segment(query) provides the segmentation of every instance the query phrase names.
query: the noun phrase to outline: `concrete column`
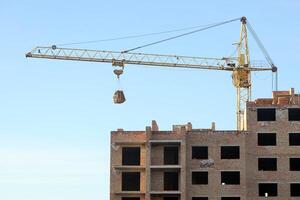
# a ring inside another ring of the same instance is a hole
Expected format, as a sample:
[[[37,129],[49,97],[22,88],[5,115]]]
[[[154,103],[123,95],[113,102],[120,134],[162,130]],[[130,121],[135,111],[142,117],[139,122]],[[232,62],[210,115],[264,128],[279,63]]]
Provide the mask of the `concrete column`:
[[[181,127],[180,131],[182,136],[180,148],[180,163],[181,167],[180,174],[180,182],[181,200],[186,200],[186,131],[185,127]]]
[[[149,141],[151,137],[152,131],[151,132],[151,127],[146,127],[146,144],[145,142],[146,158],[145,167],[146,167],[145,171],[146,175],[145,174],[146,180],[145,179],[146,187],[145,200],[151,200],[150,189],[151,191],[151,171],[150,167],[151,163],[151,143]]]

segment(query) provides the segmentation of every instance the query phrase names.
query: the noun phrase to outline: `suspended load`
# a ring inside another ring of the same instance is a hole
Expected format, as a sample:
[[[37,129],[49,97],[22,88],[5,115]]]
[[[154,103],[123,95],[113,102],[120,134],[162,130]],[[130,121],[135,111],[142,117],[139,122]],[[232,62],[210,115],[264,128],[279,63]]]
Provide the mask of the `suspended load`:
[[[113,100],[115,104],[121,104],[125,102],[126,100],[123,90],[118,90],[114,93],[113,98]]]
[[[120,76],[121,75],[123,74],[124,66],[124,61],[119,61],[113,60],[112,64],[115,68],[113,72],[117,76],[118,84],[118,88],[115,92],[113,96],[113,100],[115,104],[121,104],[125,102],[126,100],[123,90],[121,89]]]

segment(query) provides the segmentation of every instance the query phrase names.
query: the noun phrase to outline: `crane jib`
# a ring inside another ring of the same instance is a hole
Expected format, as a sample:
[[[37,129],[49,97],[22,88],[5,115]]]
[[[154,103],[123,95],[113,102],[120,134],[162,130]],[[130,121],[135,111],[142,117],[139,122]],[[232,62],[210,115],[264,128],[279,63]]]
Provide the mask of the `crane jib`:
[[[125,64],[130,64],[151,66],[172,67],[182,68],[199,69],[207,69],[216,70],[233,71],[238,69],[242,69],[252,71],[267,71],[272,69],[266,66],[260,67],[255,67],[255,66],[244,68],[246,67],[233,67],[227,64],[232,62],[236,62],[237,59],[233,57],[231,58],[214,58],[198,57],[194,57],[171,55],[150,54],[136,53],[126,53],[110,51],[92,50],[81,49],[63,48],[55,48],[53,51],[52,47],[35,47],[32,51],[27,53],[25,57],[40,58],[50,59],[65,60],[82,61],[97,62],[101,62],[110,63],[117,62]]]

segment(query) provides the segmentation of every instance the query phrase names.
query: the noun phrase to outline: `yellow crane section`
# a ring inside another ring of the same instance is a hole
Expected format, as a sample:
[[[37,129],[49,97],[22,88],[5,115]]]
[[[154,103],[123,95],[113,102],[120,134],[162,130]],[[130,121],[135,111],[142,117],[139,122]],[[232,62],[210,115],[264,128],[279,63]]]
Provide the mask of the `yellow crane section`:
[[[63,60],[99,62],[111,63],[114,68],[114,73],[119,77],[123,72],[124,66],[128,64],[165,67],[180,68],[202,69],[209,70],[217,70],[228,71],[232,73],[233,84],[236,88],[237,93],[236,102],[237,106],[236,110],[237,130],[245,130],[244,121],[244,111],[246,106],[246,102],[251,99],[251,71],[271,71],[276,73],[277,69],[273,63],[269,66],[265,64],[261,65],[255,65],[250,63],[250,59],[248,45],[247,30],[246,26],[247,22],[245,17],[240,18],[241,24],[241,29],[239,42],[237,44],[237,55],[233,57],[214,58],[170,55],[150,54],[130,52],[131,50],[120,52],[114,51],[94,50],[70,48],[60,48],[55,45],[44,47],[39,46],[34,48],[34,49],[26,54],[26,57]],[[125,97],[124,100],[116,103],[122,103],[125,101]]]

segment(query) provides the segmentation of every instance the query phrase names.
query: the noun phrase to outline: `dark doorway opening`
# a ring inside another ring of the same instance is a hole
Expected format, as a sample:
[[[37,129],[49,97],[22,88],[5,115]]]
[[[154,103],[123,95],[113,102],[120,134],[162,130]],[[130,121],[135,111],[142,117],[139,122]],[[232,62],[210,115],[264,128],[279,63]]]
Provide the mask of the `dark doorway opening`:
[[[164,190],[166,190],[177,191],[178,189],[178,172],[164,172]]]
[[[300,195],[300,183],[291,183],[290,186],[290,193],[291,197],[295,197],[295,196],[299,197]]]
[[[140,191],[140,172],[122,172],[122,191]]]
[[[165,146],[164,149],[164,165],[177,165],[178,163],[178,146]]]
[[[122,165],[140,165],[140,147],[123,147],[122,150]]]

